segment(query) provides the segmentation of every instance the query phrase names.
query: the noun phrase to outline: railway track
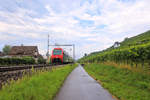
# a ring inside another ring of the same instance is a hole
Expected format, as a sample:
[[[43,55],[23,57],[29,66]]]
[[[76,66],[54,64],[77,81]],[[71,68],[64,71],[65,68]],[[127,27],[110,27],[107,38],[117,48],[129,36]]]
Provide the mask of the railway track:
[[[0,70],[0,89],[2,88],[2,84],[3,85],[10,82],[12,80],[19,80],[17,79],[21,78],[26,74],[32,75],[32,70],[30,69],[34,68],[36,70],[40,70],[44,68],[46,70],[51,70],[51,68],[55,66],[55,67],[59,67],[63,65],[67,65],[65,64],[58,64],[60,65],[56,64],[45,64],[41,65],[31,65],[17,66],[8,66],[2,67],[1,65]]]
[[[30,65],[16,66],[8,66],[2,67],[1,65],[0,70],[0,72],[6,72],[11,71],[24,70],[34,68],[43,68],[47,67],[58,66],[58,64],[40,64],[42,65]],[[59,64],[60,65],[65,65],[63,64]]]

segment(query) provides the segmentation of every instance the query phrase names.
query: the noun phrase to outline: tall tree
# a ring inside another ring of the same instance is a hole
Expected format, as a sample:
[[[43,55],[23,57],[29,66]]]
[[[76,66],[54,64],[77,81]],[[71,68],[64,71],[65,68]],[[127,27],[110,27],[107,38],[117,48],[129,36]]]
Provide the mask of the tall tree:
[[[3,49],[3,53],[7,55],[7,53],[8,55],[11,49],[11,46],[9,45],[5,45]]]

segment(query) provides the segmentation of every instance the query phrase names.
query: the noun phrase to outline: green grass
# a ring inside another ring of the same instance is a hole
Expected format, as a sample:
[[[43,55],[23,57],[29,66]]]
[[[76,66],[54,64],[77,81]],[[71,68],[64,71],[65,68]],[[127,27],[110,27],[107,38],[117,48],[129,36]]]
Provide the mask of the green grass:
[[[76,64],[72,66],[70,65],[68,65],[64,67],[54,69],[51,71],[45,71],[36,73],[29,77],[30,76],[26,76],[19,80],[15,82],[12,82],[10,85],[4,86],[2,90],[0,90],[0,100],[52,100],[53,98],[56,94],[60,88],[64,81],[68,75],[77,65]]]
[[[102,86],[110,91],[110,93],[111,93],[119,99],[122,100],[150,100],[150,75],[131,71],[131,70],[120,68],[112,66],[100,64],[86,64],[85,66],[85,70],[91,75],[96,78],[96,79],[101,81]]]

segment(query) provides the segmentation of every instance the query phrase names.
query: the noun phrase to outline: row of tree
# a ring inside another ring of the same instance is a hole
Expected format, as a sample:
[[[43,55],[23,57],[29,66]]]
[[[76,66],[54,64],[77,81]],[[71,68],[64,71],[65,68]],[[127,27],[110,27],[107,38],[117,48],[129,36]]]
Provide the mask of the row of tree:
[[[112,61],[118,63],[122,63],[129,64],[133,65],[133,63],[137,66],[138,64],[142,64],[143,67],[144,63],[148,63],[150,66],[150,44],[148,44],[146,45],[134,46],[129,48],[121,49],[116,49],[108,51],[103,52],[96,55],[93,55],[85,57],[80,60],[80,62],[99,62]]]

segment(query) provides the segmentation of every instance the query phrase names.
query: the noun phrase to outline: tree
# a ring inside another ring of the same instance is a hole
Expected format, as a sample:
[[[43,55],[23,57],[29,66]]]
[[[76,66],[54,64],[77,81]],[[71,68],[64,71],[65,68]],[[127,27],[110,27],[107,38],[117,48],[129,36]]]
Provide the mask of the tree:
[[[5,45],[3,49],[3,53],[6,55],[8,55],[11,49],[11,46],[9,45]]]

